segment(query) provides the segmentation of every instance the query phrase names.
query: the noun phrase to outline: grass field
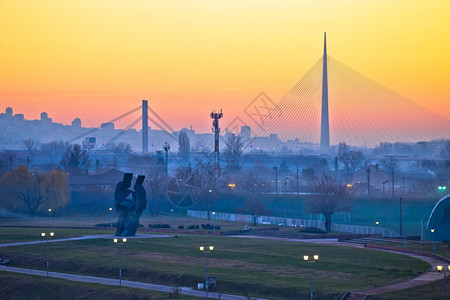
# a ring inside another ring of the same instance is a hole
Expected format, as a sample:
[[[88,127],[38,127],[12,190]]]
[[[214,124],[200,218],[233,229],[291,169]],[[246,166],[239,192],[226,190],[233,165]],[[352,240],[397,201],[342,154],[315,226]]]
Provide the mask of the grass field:
[[[183,295],[178,295],[166,293],[121,287],[93,284],[79,283],[60,279],[40,277],[28,275],[9,273],[0,273],[0,299],[7,300],[46,300],[50,299],[55,300],[80,299],[91,300],[109,300],[113,299],[122,300],[162,300],[176,298],[182,300],[193,300],[197,298]]]
[[[123,279],[166,284],[174,286],[195,286],[204,280],[205,264],[205,255],[198,250],[199,245],[214,245],[215,249],[208,257],[209,275],[217,278],[217,291],[243,295],[265,297],[271,299],[301,299],[309,294],[309,265],[302,261],[302,255],[320,254],[319,262],[314,264],[314,287],[316,299],[338,299],[343,292],[390,284],[414,277],[428,269],[428,264],[416,259],[405,256],[371,250],[313,244],[225,237],[221,236],[185,235],[177,238],[131,239],[123,247]],[[50,256],[50,269],[54,271],[114,278],[118,278],[118,247],[109,239],[100,239],[55,243],[49,244]],[[40,269],[45,269],[46,244],[39,244],[16,247],[0,248],[0,256],[10,258],[13,266]],[[41,229],[1,228],[1,240],[5,236],[11,239],[11,235],[31,237],[34,233],[39,234]],[[62,230],[65,235],[86,235],[86,230]],[[30,235],[23,233],[30,229]],[[55,232],[61,231],[55,227]]]

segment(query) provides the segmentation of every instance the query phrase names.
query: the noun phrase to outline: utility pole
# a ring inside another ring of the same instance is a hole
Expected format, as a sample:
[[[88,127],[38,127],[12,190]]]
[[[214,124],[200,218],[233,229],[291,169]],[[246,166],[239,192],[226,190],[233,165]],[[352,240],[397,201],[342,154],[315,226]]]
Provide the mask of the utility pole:
[[[394,199],[394,169],[392,169],[392,196]]]
[[[168,153],[170,149],[170,146],[166,141],[165,144],[164,143],[163,148],[166,153],[166,176],[168,176]]]
[[[367,176],[367,185],[368,197],[370,197],[370,173],[371,171],[369,166],[366,170]]]
[[[275,174],[276,180],[275,179],[276,194],[278,194],[278,168],[280,168],[276,165],[272,168],[275,170]]]
[[[212,131],[214,134],[215,148],[214,146],[215,158],[215,166],[216,174],[218,174],[219,170],[219,133],[220,135],[219,121],[223,116],[222,110],[219,112],[221,113],[211,112],[210,116],[213,120],[212,125]]]
[[[399,223],[400,228],[399,229],[400,233],[400,237],[404,236],[403,235],[402,228],[402,197],[400,197],[399,207],[399,211],[400,215],[399,216],[399,221],[400,225]]]

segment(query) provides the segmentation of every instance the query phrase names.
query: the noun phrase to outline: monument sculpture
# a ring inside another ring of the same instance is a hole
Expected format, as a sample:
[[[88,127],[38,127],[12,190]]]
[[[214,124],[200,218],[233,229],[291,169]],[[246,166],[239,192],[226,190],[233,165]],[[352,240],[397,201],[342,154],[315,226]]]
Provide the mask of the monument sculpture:
[[[142,185],[146,176],[139,175],[136,180],[133,189],[130,188],[133,177],[133,173],[125,173],[122,180],[116,186],[114,195],[115,203],[115,208],[119,216],[117,224],[116,236],[135,236],[139,221],[140,216],[146,207],[147,202],[145,189]]]

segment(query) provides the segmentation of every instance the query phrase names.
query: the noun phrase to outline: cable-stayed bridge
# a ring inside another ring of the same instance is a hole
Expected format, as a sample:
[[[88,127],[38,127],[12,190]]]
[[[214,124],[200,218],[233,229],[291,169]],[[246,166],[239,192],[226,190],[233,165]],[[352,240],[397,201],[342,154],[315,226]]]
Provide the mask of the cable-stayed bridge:
[[[258,102],[251,103],[246,109],[250,122],[240,121],[241,125],[248,125],[252,127],[252,138],[267,136],[275,132],[282,141],[299,139],[299,142],[320,144],[322,151],[326,152],[329,146],[343,142],[351,145],[372,147],[384,142],[402,142],[409,143],[450,138],[450,120],[381,85],[327,54],[325,39],[324,44],[324,54],[288,92],[278,101],[270,101],[273,105],[267,106],[267,100],[262,108]],[[129,129],[142,121],[142,151],[147,153],[148,145],[148,120],[177,141],[173,128],[148,105],[145,99],[142,105],[110,121],[114,122],[142,109],[142,114],[109,142],[115,141]],[[100,128],[99,127],[71,140],[73,142]],[[251,138],[245,145],[251,144]],[[261,113],[264,108],[265,114]]]

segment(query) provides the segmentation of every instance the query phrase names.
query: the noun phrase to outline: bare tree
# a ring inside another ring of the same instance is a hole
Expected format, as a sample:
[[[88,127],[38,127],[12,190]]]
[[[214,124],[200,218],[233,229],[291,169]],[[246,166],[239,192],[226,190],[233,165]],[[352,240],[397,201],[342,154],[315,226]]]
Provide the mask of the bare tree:
[[[132,152],[132,148],[130,144],[122,142],[118,142],[120,143],[107,143],[105,146],[106,149],[114,154],[119,155],[130,155]]]
[[[350,150],[349,146],[344,143],[340,143],[338,147],[338,159],[342,166],[347,183],[351,182],[353,175],[361,166],[363,162],[364,157],[361,151],[356,151]]]
[[[80,144],[75,144],[68,147],[65,152],[62,156],[60,161],[60,165],[63,170],[72,174],[80,174],[84,173],[87,174],[89,169],[91,166],[91,162],[88,155],[86,150],[82,150]]]
[[[243,143],[240,136],[237,136],[233,134],[229,134],[226,143],[226,147],[225,152],[224,154],[227,161],[228,167],[232,169],[239,169],[240,167],[240,159],[242,155],[243,151]]]
[[[351,210],[351,200],[346,187],[329,174],[324,174],[316,183],[314,190],[314,195],[307,203],[308,210],[312,213],[322,213],[325,217],[325,226],[327,231],[331,231],[331,218],[333,214],[340,212],[345,212]]]
[[[264,203],[256,199],[257,195],[267,192],[270,188],[270,181],[259,173],[254,172],[250,171],[251,172],[243,172],[240,177],[238,182],[236,184],[236,189],[245,195],[245,206],[242,210],[242,212],[252,215],[254,225],[257,226],[257,218],[265,214],[269,213]]]
[[[447,140],[444,147],[441,151],[440,154],[443,158],[448,160],[449,158],[450,160],[450,140]]]
[[[155,216],[159,215],[160,207],[161,202],[163,198],[168,179],[166,174],[164,161],[161,159],[155,159],[151,157],[148,163],[149,165],[147,170],[146,179],[144,184],[148,193],[147,194],[150,198],[148,204],[151,216]]]
[[[178,144],[180,157],[184,160],[189,160],[190,150],[190,140],[185,131],[181,131],[178,138]]]

